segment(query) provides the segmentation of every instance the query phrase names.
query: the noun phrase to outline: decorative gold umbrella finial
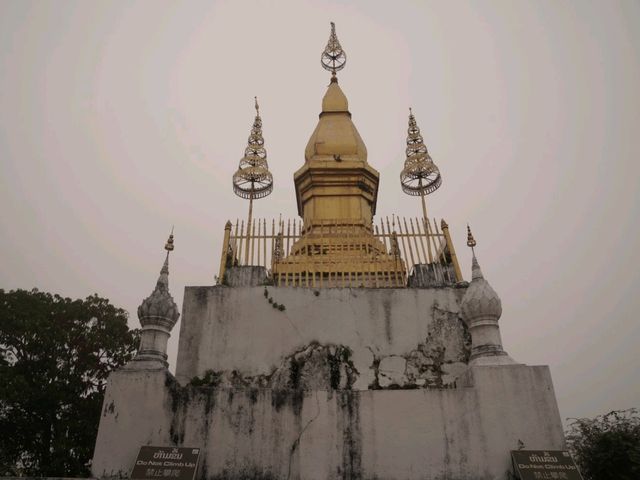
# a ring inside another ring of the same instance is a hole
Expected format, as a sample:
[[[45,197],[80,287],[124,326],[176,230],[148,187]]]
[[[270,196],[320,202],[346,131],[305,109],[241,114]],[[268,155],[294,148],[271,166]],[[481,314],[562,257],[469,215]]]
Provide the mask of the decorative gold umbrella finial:
[[[406,142],[406,158],[403,169],[400,175],[401,185],[404,192],[409,195],[414,196],[420,196],[422,204],[424,223],[428,222],[426,207],[425,196],[432,193],[440,187],[442,183],[442,179],[438,168],[434,163],[429,154],[410,106],[410,112],[408,126],[408,134]]]
[[[429,154],[411,108],[410,109],[409,120],[405,163],[401,175],[401,182],[404,193],[414,196],[423,196],[432,193],[440,187],[442,182],[440,173]]]
[[[332,73],[332,81],[335,81],[336,77],[336,72],[343,69],[346,63],[346,55],[337,37],[334,22],[331,22],[331,33],[327,44],[321,56],[321,64],[324,69]]]
[[[238,170],[233,174],[233,188],[235,193],[241,197],[249,200],[263,198],[271,193],[273,186],[273,181],[272,174],[268,171],[267,157],[262,130],[262,122],[259,112],[259,108],[257,97],[254,97],[256,114],[249,138],[243,157],[240,161]]]
[[[467,246],[468,246],[473,249],[476,245],[476,242],[474,238],[469,225],[467,225]]]
[[[259,108],[257,97],[254,97],[256,114],[243,158],[240,161],[238,170],[234,174],[232,180],[234,193],[242,198],[249,200],[249,212],[247,224],[247,238],[250,239],[250,231],[252,219],[253,200],[263,198],[269,195],[273,189],[273,178],[268,168],[267,158],[267,154],[262,133],[262,122],[259,112]],[[245,262],[248,262],[249,249],[247,249]]]

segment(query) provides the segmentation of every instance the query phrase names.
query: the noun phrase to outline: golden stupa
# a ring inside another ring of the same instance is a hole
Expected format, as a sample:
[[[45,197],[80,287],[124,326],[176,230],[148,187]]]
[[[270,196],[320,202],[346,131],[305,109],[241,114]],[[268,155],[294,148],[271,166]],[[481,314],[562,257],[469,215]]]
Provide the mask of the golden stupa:
[[[225,269],[232,266],[265,266],[270,280],[276,286],[400,288],[410,284],[408,265],[414,271],[424,272],[424,265],[439,266],[431,269],[434,280],[443,283],[453,283],[462,279],[445,222],[440,233],[437,222],[431,223],[424,212],[423,219],[400,219],[395,216],[374,226],[379,180],[379,173],[367,161],[367,148],[352,120],[347,98],[339,85],[336,73],[346,65],[346,55],[338,39],[332,22],[329,41],[321,56],[322,67],[331,72],[330,83],[324,96],[318,122],[306,146],[304,163],[294,174],[297,209],[301,220],[270,222],[249,218],[248,222],[226,223],[219,279],[223,280]]]

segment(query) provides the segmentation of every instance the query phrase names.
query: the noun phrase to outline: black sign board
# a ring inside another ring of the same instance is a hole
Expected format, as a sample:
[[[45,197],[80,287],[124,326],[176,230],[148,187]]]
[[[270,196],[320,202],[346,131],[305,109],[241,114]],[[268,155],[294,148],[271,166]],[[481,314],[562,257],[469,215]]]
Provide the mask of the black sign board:
[[[516,451],[511,451],[512,460],[516,474],[522,480],[583,480],[570,454],[566,451],[546,451],[518,450]]]
[[[130,477],[133,480],[193,480],[196,472],[198,460],[200,452],[200,448],[188,448],[166,447],[142,446],[140,450]]]

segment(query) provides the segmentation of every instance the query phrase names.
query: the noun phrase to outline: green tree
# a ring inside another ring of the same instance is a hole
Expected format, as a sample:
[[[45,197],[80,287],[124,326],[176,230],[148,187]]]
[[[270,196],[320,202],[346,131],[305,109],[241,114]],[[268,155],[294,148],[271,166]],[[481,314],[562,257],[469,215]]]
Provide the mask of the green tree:
[[[623,411],[615,411],[590,419],[573,419],[566,433],[568,446],[578,465],[585,480],[640,480],[640,417],[636,408]]]
[[[138,343],[138,330],[129,330],[127,324],[127,312],[110,304],[108,300],[95,295],[82,300],[74,300],[36,290],[15,290],[8,292],[0,289],[0,475],[61,476],[79,476],[88,474],[96,436],[107,377],[109,373],[132,358]]]

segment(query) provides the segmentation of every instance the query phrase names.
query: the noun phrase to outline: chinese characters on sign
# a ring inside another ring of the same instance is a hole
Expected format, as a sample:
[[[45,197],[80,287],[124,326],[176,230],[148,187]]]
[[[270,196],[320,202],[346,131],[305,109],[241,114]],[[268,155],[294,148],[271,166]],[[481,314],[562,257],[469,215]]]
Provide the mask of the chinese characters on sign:
[[[133,480],[193,480],[195,476],[200,450],[199,448],[186,448],[164,447],[143,446],[140,450],[130,477]]]
[[[540,451],[519,450],[515,451],[511,451],[511,454],[515,472],[520,480],[583,480],[583,479],[569,453],[565,451]]]

